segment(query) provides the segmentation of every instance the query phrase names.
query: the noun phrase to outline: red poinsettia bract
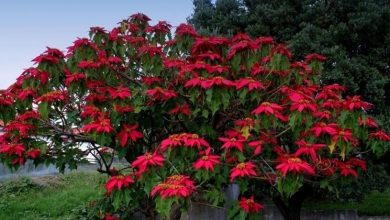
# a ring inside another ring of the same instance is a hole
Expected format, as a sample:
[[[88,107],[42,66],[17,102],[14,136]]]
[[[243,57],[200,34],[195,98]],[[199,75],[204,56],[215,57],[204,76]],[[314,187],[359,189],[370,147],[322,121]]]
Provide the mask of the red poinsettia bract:
[[[129,138],[132,142],[136,142],[139,139],[144,137],[143,133],[142,133],[139,131],[137,129],[139,125],[137,124],[130,125],[124,124],[126,125],[123,125],[122,129],[118,134],[118,138],[120,142],[120,146],[123,147],[125,147],[128,142]]]
[[[203,138],[196,134],[187,133],[183,133],[181,134],[177,134],[171,135],[167,138],[162,141],[161,144],[161,149],[164,151],[168,149],[169,148],[173,148],[179,146],[184,146],[192,148],[192,147],[196,147],[197,149],[201,149],[202,147],[207,148],[205,149],[210,148],[210,144]]]
[[[241,197],[239,201],[239,205],[241,209],[242,209],[247,213],[256,213],[260,212],[261,209],[263,209],[263,205],[259,203],[254,201],[254,196],[252,196],[249,198]]]
[[[243,162],[238,164],[233,168],[231,169],[230,176],[230,181],[232,182],[238,177],[252,177],[257,176],[257,173],[255,169],[256,167],[254,163],[250,161],[248,162]]]
[[[42,102],[46,102],[51,103],[57,101],[66,101],[68,98],[68,92],[66,91],[59,91],[55,90],[57,91],[52,91],[45,94],[44,94],[36,99],[36,101],[37,103]]]
[[[234,137],[231,138],[221,137],[217,139],[224,143],[223,144],[221,148],[222,149],[230,150],[231,149],[236,149],[240,151],[241,152],[243,152],[244,144],[246,140],[242,136],[238,138]]]
[[[236,81],[236,89],[239,90],[246,87],[248,88],[248,91],[256,90],[261,89],[265,89],[265,87],[261,82],[257,81],[254,79],[250,77],[245,78],[241,79],[240,79]]]
[[[131,184],[135,182],[133,178],[131,176],[127,175],[128,176],[120,175],[116,175],[118,176],[114,176],[110,177],[110,178],[105,185],[105,187],[107,194],[112,194],[110,193],[114,190],[120,190],[127,187]]]
[[[233,82],[220,76],[219,76],[204,80],[201,84],[201,87],[205,89],[209,89],[213,87],[214,86],[231,87],[233,87],[237,85]]]
[[[311,157],[312,161],[316,161],[317,159],[317,151],[318,151],[327,145],[323,144],[315,144],[307,143],[307,142],[303,140],[298,140],[300,141],[296,141],[296,143],[299,147],[297,150],[294,154],[295,156],[306,155]]]
[[[161,88],[162,87],[155,87],[154,89],[150,89],[146,91],[146,94],[152,98],[152,99],[160,101],[166,101],[173,98],[177,97],[177,95],[175,91]]]
[[[34,159],[40,156],[41,152],[41,150],[39,149],[32,149],[30,150],[26,153],[27,157]]]
[[[175,175],[167,178],[166,182],[160,183],[153,187],[152,191],[151,192],[151,196],[156,196],[154,195],[159,194],[163,199],[172,197],[185,198],[189,197],[195,190],[195,186],[193,181],[191,180],[189,176],[179,175]]]
[[[176,115],[180,113],[184,115],[189,116],[191,113],[191,111],[189,107],[190,107],[187,103],[181,105],[179,104],[173,109],[168,112],[171,114],[172,114]]]
[[[141,175],[146,171],[148,167],[158,166],[162,167],[164,162],[164,157],[155,152],[153,153],[145,153],[144,155],[137,157],[137,159],[133,162],[130,165],[138,170],[136,174],[137,175]]]
[[[113,88],[109,88],[108,91],[109,95],[114,99],[123,99],[130,98],[132,94],[129,88],[128,88],[124,86],[118,86],[120,87]]]
[[[191,147],[196,147],[197,149],[201,149],[202,147],[209,148],[210,148],[210,146],[208,142],[204,139],[198,135],[196,134],[185,134],[187,135],[182,135],[184,146]]]
[[[323,122],[319,122],[321,123],[315,123],[311,129],[309,130],[312,132],[313,132],[316,138],[323,134],[326,134],[331,135],[336,133],[338,129],[338,125],[334,123],[327,124]]]
[[[314,175],[315,173],[314,169],[305,161],[297,157],[289,157],[285,158],[279,158],[280,164],[277,165],[276,168],[278,170],[282,173],[283,176],[286,176],[288,172],[296,173],[300,174],[301,173],[305,173],[310,175]]]
[[[99,118],[96,120],[91,122],[91,123],[84,126],[83,129],[85,132],[90,133],[94,132],[99,133],[111,133],[114,129],[111,124],[110,119],[106,118]]]
[[[273,115],[282,121],[287,121],[287,119],[286,117],[282,115],[281,111],[283,111],[283,107],[278,104],[274,103],[266,102],[262,102],[257,108],[252,111],[252,114],[257,115],[262,114],[269,115]]]
[[[367,169],[365,161],[362,160],[357,158],[350,158],[349,160],[344,162],[342,161],[337,161],[337,165],[340,171],[340,175],[343,176],[352,176],[356,178],[358,177],[358,173],[356,169],[356,167],[360,167],[361,169],[365,171]]]
[[[202,169],[214,171],[215,164],[216,165],[220,163],[219,158],[220,160],[220,156],[216,155],[204,155],[195,162],[194,163],[193,165],[196,170],[198,170]]]
[[[17,155],[18,157],[22,157],[23,153],[26,151],[24,146],[22,145],[24,144],[4,144],[0,145],[0,154],[4,154],[3,153],[10,155],[9,156],[13,155]]]

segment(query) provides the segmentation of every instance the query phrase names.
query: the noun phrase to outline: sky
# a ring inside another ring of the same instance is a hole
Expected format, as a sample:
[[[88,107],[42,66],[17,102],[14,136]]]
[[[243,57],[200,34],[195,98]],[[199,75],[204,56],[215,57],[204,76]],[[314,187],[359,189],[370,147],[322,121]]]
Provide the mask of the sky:
[[[114,27],[118,22],[132,14],[139,12],[144,13],[152,19],[151,23],[155,23],[160,20],[164,20],[175,26],[181,23],[186,22],[186,18],[191,15],[193,9],[192,0],[84,0],[0,0],[0,89],[5,89],[14,82],[24,69],[31,67],[34,64],[30,61],[44,51],[47,46],[57,48],[64,51],[78,37],[87,37],[89,28],[93,26],[100,26],[108,30]]]

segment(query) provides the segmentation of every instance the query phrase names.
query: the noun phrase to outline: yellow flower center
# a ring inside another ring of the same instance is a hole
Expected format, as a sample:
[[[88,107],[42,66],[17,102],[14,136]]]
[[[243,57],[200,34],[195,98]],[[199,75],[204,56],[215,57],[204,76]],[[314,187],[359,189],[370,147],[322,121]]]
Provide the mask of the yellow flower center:
[[[289,158],[288,161],[294,163],[300,163],[303,161],[299,158],[293,157],[295,158]]]
[[[146,159],[149,160],[153,157],[152,154],[148,153],[146,153],[145,156]]]
[[[243,162],[244,163],[239,163],[236,167],[236,168],[241,170],[245,168],[246,166],[247,165]]]
[[[250,205],[254,204],[254,200],[252,199],[247,199],[246,202],[246,204]]]
[[[170,177],[168,177],[168,180],[172,180],[176,181],[184,179],[183,178],[183,176],[181,175],[174,175]]]

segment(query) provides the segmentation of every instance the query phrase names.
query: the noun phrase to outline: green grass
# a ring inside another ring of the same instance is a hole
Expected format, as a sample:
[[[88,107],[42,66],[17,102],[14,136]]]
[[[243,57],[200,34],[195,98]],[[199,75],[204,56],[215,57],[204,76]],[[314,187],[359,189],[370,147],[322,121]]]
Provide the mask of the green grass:
[[[76,219],[77,211],[83,209],[91,201],[101,198],[104,192],[103,185],[106,178],[102,175],[93,172],[85,173],[76,172],[63,175],[34,178],[23,178],[4,182],[0,182],[0,220],[44,220],[51,219],[55,220]],[[327,210],[342,210],[351,209],[358,210],[359,215],[390,215],[390,189],[385,192],[374,191],[365,198],[361,203],[322,201],[309,200],[304,204],[304,208],[308,209]]]
[[[5,220],[10,220],[21,219],[25,220],[54,219],[74,219],[74,210],[85,206],[88,202],[99,198],[103,194],[102,181],[104,181],[104,177],[95,173],[68,173],[70,174],[48,177],[43,177],[30,179],[26,178],[0,183],[0,219]]]
[[[390,189],[386,190],[388,191],[382,192],[374,191],[367,195],[365,199],[359,203],[355,202],[345,202],[325,201],[321,201],[309,200],[304,204],[304,208],[308,209],[327,210],[347,210],[345,209],[357,210],[359,215],[380,216],[390,216]]]

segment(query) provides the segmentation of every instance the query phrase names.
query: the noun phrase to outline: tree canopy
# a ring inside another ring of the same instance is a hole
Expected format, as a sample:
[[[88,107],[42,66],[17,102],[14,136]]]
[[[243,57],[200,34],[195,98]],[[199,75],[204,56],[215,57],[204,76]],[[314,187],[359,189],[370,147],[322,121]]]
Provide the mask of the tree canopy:
[[[202,34],[221,34],[227,36],[231,36],[237,33],[244,32],[254,37],[263,36],[273,36],[276,40],[288,43],[296,59],[303,59],[305,54],[316,52],[326,55],[328,59],[325,64],[325,70],[322,76],[322,83],[339,83],[347,87],[347,93],[351,94],[355,93],[372,102],[375,107],[369,112],[376,115],[389,130],[390,124],[386,123],[390,120],[390,28],[390,4],[384,0],[366,0],[362,1],[354,0],[305,0],[301,1],[293,0],[217,0],[213,3],[209,0],[194,0],[195,11],[188,21]]]
[[[128,218],[137,212],[152,218],[157,214],[170,219],[180,218],[180,210],[196,203],[222,207],[226,202],[223,189],[236,183],[240,189],[240,199],[230,204],[230,219],[256,218],[263,206],[258,201],[268,196],[275,201],[286,219],[299,219],[299,210],[305,190],[342,178],[355,178],[361,170],[366,170],[365,151],[382,154],[390,138],[367,113],[372,106],[358,96],[345,94],[345,87],[339,84],[320,85],[320,77],[326,57],[315,53],[307,54],[303,60],[294,60],[290,50],[270,37],[252,38],[242,32],[230,38],[200,35],[190,24],[180,24],[171,38],[171,25],[165,22],[149,25],[149,18],[141,13],[119,22],[119,26],[107,31],[100,27],[91,28],[89,38],[77,39],[65,54],[58,49],[50,48],[34,59],[35,66],[24,71],[15,84],[0,93],[0,117],[4,122],[4,134],[0,136],[0,161],[15,168],[32,159],[35,164],[54,163],[63,171],[66,167],[75,168],[89,153],[97,159],[100,172],[108,174],[109,178],[105,184],[106,195],[98,206],[97,217],[109,219]],[[112,167],[113,157],[124,158],[129,162],[123,167]]]

